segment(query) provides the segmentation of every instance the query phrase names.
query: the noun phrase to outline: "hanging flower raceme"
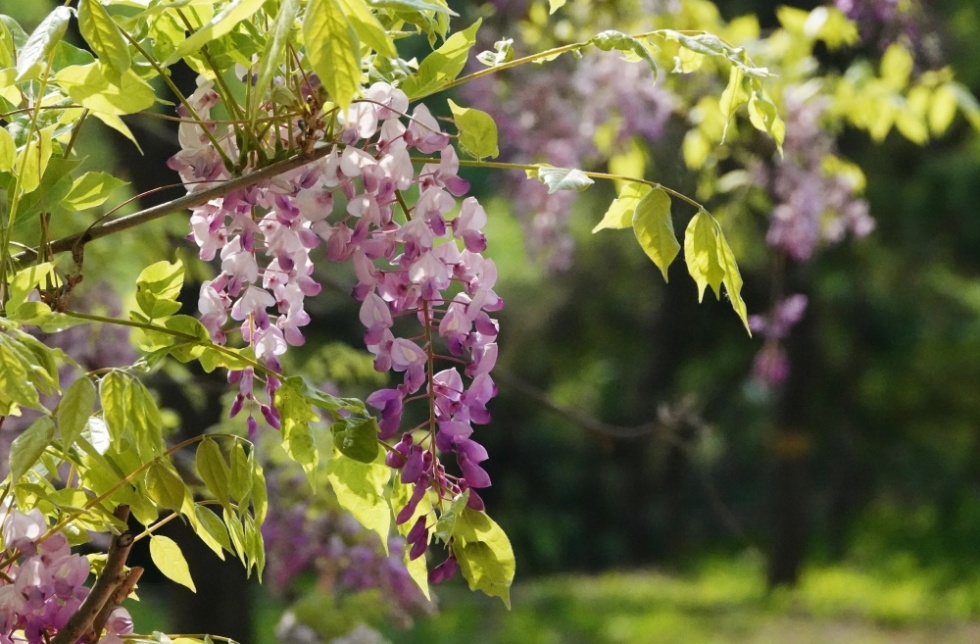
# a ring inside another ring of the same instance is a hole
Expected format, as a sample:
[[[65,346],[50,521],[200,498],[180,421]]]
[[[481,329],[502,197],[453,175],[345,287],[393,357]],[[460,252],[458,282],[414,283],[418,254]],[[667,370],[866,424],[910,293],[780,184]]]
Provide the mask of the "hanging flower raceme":
[[[3,551],[0,557],[5,562],[0,579],[0,643],[24,642],[32,644],[50,641],[79,609],[91,590],[84,585],[89,576],[90,564],[86,557],[72,553],[65,535],[58,532],[40,542],[39,538],[47,532],[47,525],[40,511],[36,508],[27,513],[16,510],[8,497],[0,507]],[[132,632],[132,622],[126,609],[116,608],[106,626],[106,631],[99,644],[109,644],[123,641],[118,637]]]
[[[380,441],[392,440],[402,429],[402,416],[407,404],[425,401],[431,408],[427,425],[408,429],[389,455],[388,464],[401,469],[401,482],[415,486],[411,501],[398,517],[401,524],[413,516],[419,500],[431,489],[447,500],[469,491],[468,504],[482,510],[482,503],[474,489],[490,486],[490,477],[480,464],[487,459],[486,450],[471,438],[474,425],[490,422],[487,404],[497,391],[490,374],[496,360],[498,324],[490,315],[504,306],[494,289],[497,273],[493,262],[481,255],[486,247],[484,209],[472,196],[458,203],[470,185],[458,175],[459,160],[449,138],[423,104],[410,110],[406,94],[386,83],[376,83],[331,125],[332,146],[318,161],[203,204],[192,212],[190,237],[199,245],[201,260],[220,260],[220,274],[202,285],[199,302],[202,320],[215,342],[226,342],[228,320],[233,320],[260,362],[278,372],[286,347],[304,344],[303,329],[311,320],[304,307],[305,298],[318,294],[321,285],[314,279],[314,252],[322,243],[324,256],[331,262],[351,262],[357,281],[352,293],[361,304],[359,317],[366,330],[364,340],[378,371],[392,371],[400,376],[400,384],[372,393],[365,402],[380,413]],[[213,124],[184,121],[181,126],[182,151],[171,160],[188,188],[229,177],[210,162],[219,150],[232,159],[240,156],[233,130]],[[278,427],[278,413],[271,403],[258,402],[253,386],[260,374],[248,369],[230,374],[240,390],[231,413],[257,406],[270,424]],[[195,113],[204,118],[216,101],[208,83],[202,83],[190,100]],[[429,539],[425,520],[411,542],[414,556],[420,555]],[[449,453],[455,457],[458,475],[448,474],[440,459]],[[433,156],[417,170],[410,155],[413,151]],[[265,383],[270,402],[279,383],[269,377]],[[418,194],[412,206],[405,194]],[[253,432],[257,423],[250,415],[249,426]]]

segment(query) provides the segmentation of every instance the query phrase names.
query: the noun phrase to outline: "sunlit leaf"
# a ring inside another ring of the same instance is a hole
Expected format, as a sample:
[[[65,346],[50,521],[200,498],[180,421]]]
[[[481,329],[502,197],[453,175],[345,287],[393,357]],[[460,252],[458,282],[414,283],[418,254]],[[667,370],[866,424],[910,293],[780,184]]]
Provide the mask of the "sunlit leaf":
[[[573,191],[580,192],[585,190],[595,182],[582,171],[577,169],[559,168],[544,164],[538,164],[531,170],[527,170],[528,178],[536,178],[546,185],[550,194],[560,191]]]
[[[388,32],[371,11],[365,0],[339,0],[341,6],[347,15],[349,20],[361,42],[382,56],[396,57],[398,53]]]
[[[512,547],[504,531],[485,513],[465,508],[457,521],[453,549],[463,577],[468,583],[471,590],[479,590],[490,596],[500,597],[508,608],[510,608],[510,588],[515,574],[516,564]]]
[[[196,31],[179,45],[164,63],[165,67],[171,65],[187,55],[194,53],[212,41],[220,38],[231,32],[238,24],[252,17],[262,6],[266,0],[233,0],[229,4],[212,18],[207,25]]]
[[[151,558],[161,573],[173,581],[186,587],[196,593],[196,588],[190,574],[190,570],[178,544],[167,536],[152,534],[150,538],[149,550]]]
[[[668,268],[678,254],[680,247],[673,228],[670,198],[663,189],[657,188],[648,192],[638,203],[632,217],[632,226],[637,239],[644,251],[662,272],[664,279],[668,281]]]
[[[196,451],[195,463],[198,474],[208,490],[223,507],[228,508],[231,494],[229,481],[230,477],[230,470],[218,445],[213,439],[205,438],[200,442]]]
[[[54,49],[65,33],[73,11],[68,6],[57,6],[51,11],[31,34],[24,46],[19,49],[16,68],[17,72],[16,80],[21,81],[35,78],[40,72],[42,64],[52,53]]]
[[[270,86],[273,78],[278,71],[282,62],[282,56],[290,39],[300,7],[300,0],[282,0],[271,35],[267,40],[265,49],[259,58],[259,70],[255,88],[255,92],[260,99],[265,96],[266,91]],[[255,114],[260,113],[256,109]]]
[[[283,447],[290,458],[300,465],[306,473],[311,487],[315,487],[314,473],[319,459],[319,454],[309,423],[317,421],[318,417],[301,391],[297,390],[294,381],[286,380],[275,393],[275,405],[280,414]]]
[[[66,448],[71,446],[82,432],[92,413],[97,396],[97,391],[90,378],[83,376],[75,380],[65,393],[57,409],[57,422],[59,431]]]
[[[51,444],[54,434],[54,423],[50,416],[45,415],[38,418],[11,443],[9,450],[9,466],[10,476],[13,481],[17,481],[35,465],[46,448]]]
[[[311,65],[332,98],[342,110],[346,110],[359,92],[362,76],[360,46],[357,34],[348,17],[337,0],[310,0],[303,24],[303,36]]]
[[[127,44],[117,25],[103,7],[97,0],[81,0],[78,11],[78,19],[80,32],[101,62],[109,66],[116,74],[121,75],[129,69],[131,64],[131,58]]]
[[[380,457],[372,463],[363,463],[348,457],[337,451],[327,465],[328,479],[341,506],[350,513],[366,528],[378,534],[387,553],[387,539],[390,528],[392,512],[384,493],[385,488],[391,475],[391,470]]]
[[[55,75],[55,82],[65,90],[74,101],[96,113],[115,115],[132,114],[148,108],[156,102],[156,95],[152,87],[132,70],[127,71],[119,76],[118,82],[107,77],[98,63],[65,67]]]
[[[63,205],[74,210],[79,211],[98,206],[104,203],[115,189],[128,184],[124,181],[106,172],[87,172],[74,180],[70,193],[62,201]]]
[[[478,20],[468,28],[453,34],[436,50],[431,53],[422,61],[416,74],[406,79],[401,87],[410,98],[421,98],[437,91],[445,84],[456,79],[465,66],[470,49],[474,46],[481,20]]]
[[[448,103],[459,132],[459,142],[463,149],[477,159],[482,159],[486,157],[493,158],[499,155],[497,126],[492,117],[485,112],[472,108],[461,107],[450,99]]]
[[[650,192],[652,188],[646,184],[635,182],[628,182],[623,187],[618,196],[610,205],[600,222],[592,229],[593,233],[606,229],[623,229],[632,227],[634,212],[641,199]]]

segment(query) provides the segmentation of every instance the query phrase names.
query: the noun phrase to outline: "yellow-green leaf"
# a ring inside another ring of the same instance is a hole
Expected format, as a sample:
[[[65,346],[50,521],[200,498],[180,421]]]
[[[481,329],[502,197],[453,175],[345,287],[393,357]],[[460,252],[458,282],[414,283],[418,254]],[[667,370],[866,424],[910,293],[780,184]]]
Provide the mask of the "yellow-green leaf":
[[[566,0],[549,0],[549,14],[553,14],[562,7],[566,4]]]
[[[463,576],[467,581],[471,590],[479,590],[490,596],[499,596],[510,609],[510,590],[516,570],[516,563],[512,547],[504,531],[485,513],[465,508],[457,521],[453,550]]]
[[[365,0],[339,0],[361,42],[369,47],[379,54],[388,57],[397,57],[398,53],[388,32],[371,11]]]
[[[410,98],[415,99],[423,97],[438,91],[443,85],[456,79],[466,63],[469,52],[476,42],[476,35],[482,20],[478,20],[466,30],[455,32],[441,46],[422,61],[416,74],[407,78],[401,87]]]
[[[448,103],[459,131],[459,141],[462,148],[478,160],[486,157],[493,158],[499,154],[498,143],[498,133],[496,124],[492,117],[485,112],[472,108],[461,107],[450,99]]]
[[[220,448],[212,438],[204,438],[198,446],[195,459],[196,466],[199,476],[211,493],[221,505],[227,509],[229,506],[230,486],[229,482],[230,476],[229,468],[221,452]]]
[[[82,0],[79,6],[78,13],[79,28],[82,35],[102,63],[108,65],[116,74],[120,75],[130,69],[131,59],[127,44],[117,25],[103,7],[97,0]]]
[[[98,206],[104,203],[108,198],[112,191],[127,184],[126,182],[106,172],[87,172],[74,180],[71,190],[67,196],[62,200],[62,204],[75,211],[79,211]]]
[[[55,82],[66,91],[73,100],[96,113],[115,115],[132,114],[148,108],[154,104],[156,97],[153,88],[132,70],[127,71],[119,76],[118,82],[110,81],[97,62],[86,65],[76,65],[67,67],[58,72],[55,77]]]
[[[680,245],[676,238],[672,222],[670,198],[662,188],[657,188],[650,191],[638,202],[632,217],[632,226],[637,239],[644,251],[662,272],[664,279],[668,281],[668,268],[679,252]]]
[[[195,52],[212,41],[222,37],[232,31],[239,23],[252,17],[262,6],[266,0],[233,0],[225,8],[215,15],[207,24],[183,41],[167,59],[163,65],[168,66],[184,57]]]
[[[73,10],[66,6],[58,6],[51,11],[31,34],[27,41],[18,53],[16,69],[17,73],[16,80],[19,81],[32,79],[39,74],[42,64],[52,53],[54,49],[65,33]]]
[[[293,381],[286,380],[275,393],[275,405],[280,414],[283,447],[290,458],[300,465],[306,473],[311,486],[315,487],[315,479],[314,475],[319,458],[319,454],[309,424],[319,419],[302,393],[297,390]]]
[[[342,110],[346,110],[358,94],[362,77],[360,45],[357,33],[337,0],[310,0],[303,24],[303,37],[311,65],[332,98]]]
[[[738,108],[748,100],[748,95],[744,87],[744,83],[745,73],[742,67],[732,65],[728,84],[721,97],[719,106],[722,113],[725,118],[725,126],[722,138],[723,142],[727,133],[727,129]]]
[[[13,168],[16,157],[16,144],[10,133],[4,128],[0,127],[0,172],[5,172],[9,171]],[[0,79],[1,84],[3,79]]]
[[[65,448],[69,448],[75,441],[85,427],[91,415],[97,396],[96,389],[90,378],[83,376],[75,380],[65,393],[57,409],[57,423]]]
[[[702,209],[690,222],[685,233],[684,253],[689,272],[699,289],[699,302],[703,300],[705,288],[709,285],[720,300],[720,288],[723,283],[733,307],[748,331],[747,307],[741,297],[742,280],[733,254],[717,221]]]
[[[190,574],[188,565],[177,543],[165,536],[157,535],[151,535],[149,547],[151,558],[161,573],[173,581],[182,585],[196,593],[196,588]]]
[[[635,182],[629,182],[624,185],[618,196],[610,205],[601,221],[593,228],[592,233],[605,229],[621,229],[630,228],[633,224],[633,218],[634,212],[641,199],[649,193],[652,189],[649,185]]]
[[[50,416],[42,416],[36,420],[13,441],[9,449],[9,467],[11,480],[15,482],[32,468],[52,441],[54,433],[54,423]]]
[[[391,524],[392,509],[385,496],[384,491],[391,474],[390,468],[385,465],[382,454],[374,463],[363,463],[350,458],[336,450],[327,467],[328,479],[341,506],[350,513],[366,528],[378,534],[386,553],[388,548],[387,539]]]
[[[282,55],[290,39],[300,7],[299,0],[284,0],[281,4],[276,19],[275,25],[270,36],[267,41],[265,49],[259,59],[259,70],[256,85],[254,90],[259,100],[263,99],[268,88],[282,61]],[[260,111],[255,109],[252,114],[257,117]]]

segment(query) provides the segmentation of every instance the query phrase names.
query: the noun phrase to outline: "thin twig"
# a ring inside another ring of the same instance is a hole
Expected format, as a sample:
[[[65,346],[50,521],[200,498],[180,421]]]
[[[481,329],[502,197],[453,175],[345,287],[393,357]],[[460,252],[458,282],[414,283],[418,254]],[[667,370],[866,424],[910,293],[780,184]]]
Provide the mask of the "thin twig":
[[[297,154],[244,175],[229,180],[217,186],[181,197],[102,224],[93,226],[87,230],[54,241],[47,245],[47,251],[51,256],[70,251],[89,242],[142,224],[155,219],[202,205],[213,199],[222,197],[235,190],[252,185],[262,180],[303,166],[327,155],[333,146],[326,145],[317,148],[310,154]],[[21,268],[40,254],[39,249],[33,249],[16,254],[12,257],[15,267]]]

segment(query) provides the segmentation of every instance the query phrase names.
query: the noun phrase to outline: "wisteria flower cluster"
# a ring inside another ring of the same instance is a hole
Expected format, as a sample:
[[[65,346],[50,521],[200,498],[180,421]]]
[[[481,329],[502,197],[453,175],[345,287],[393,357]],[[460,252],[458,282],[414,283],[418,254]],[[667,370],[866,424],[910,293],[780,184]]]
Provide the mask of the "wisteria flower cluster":
[[[367,349],[375,356],[375,369],[402,374],[399,385],[372,393],[365,401],[380,412],[380,440],[387,441],[400,433],[405,404],[426,400],[431,410],[423,433],[405,432],[388,454],[388,464],[401,470],[402,483],[416,485],[411,501],[398,516],[399,523],[408,522],[427,489],[435,489],[441,498],[452,498],[470,489],[469,505],[483,509],[475,489],[490,485],[489,476],[479,463],[487,459],[486,450],[471,438],[474,425],[490,422],[487,404],[497,393],[490,372],[496,363],[498,323],[490,316],[504,305],[493,289],[497,276],[495,264],[484,256],[486,212],[474,197],[458,202],[470,185],[458,175],[459,161],[449,137],[424,105],[416,106],[409,117],[409,102],[403,91],[382,82],[368,88],[365,98],[335,117],[335,135],[325,156],[297,170],[235,192],[193,210],[190,233],[204,260],[221,259],[221,274],[201,286],[199,304],[202,320],[216,342],[226,342],[228,318],[238,323],[241,335],[260,361],[276,372],[286,347],[304,344],[302,329],[311,321],[303,302],[320,291],[310,253],[320,246],[329,262],[351,262],[357,281],[352,294],[359,302]],[[239,155],[234,135],[207,121],[219,95],[203,80],[189,102],[196,119],[185,108],[179,137],[183,148],[170,162],[192,192],[229,176],[213,141],[231,158]],[[241,389],[231,413],[237,414],[247,400],[257,404],[268,423],[278,428],[278,412],[271,403],[258,403],[253,391],[258,374],[248,369],[233,374]],[[439,454],[454,453],[461,475],[448,475]],[[412,556],[420,556],[428,542],[426,530],[413,543]],[[265,382],[270,401],[280,382],[270,376]],[[410,155],[412,151],[431,156],[416,165]],[[417,195],[411,207],[405,194]],[[257,422],[249,416],[252,432]]]
[[[341,511],[321,497],[316,500],[291,494],[291,490],[301,490],[303,482],[273,470],[268,473],[269,493],[277,498],[262,529],[268,559],[267,578],[274,590],[286,594],[299,575],[311,571],[316,575],[318,587],[343,598],[365,591],[378,590],[385,598],[383,609],[386,618],[406,627],[412,623],[412,616],[431,613],[435,605],[426,599],[407,571],[404,560],[405,540],[400,537],[389,537],[387,555],[372,533],[361,525],[349,514]]]
[[[48,641],[61,630],[78,610],[91,590],[85,584],[90,572],[89,559],[77,554],[72,554],[66,536],[57,532],[43,540],[39,538],[48,531],[44,518],[37,508],[25,513],[13,508],[9,498],[0,507],[4,550],[1,556],[4,563],[0,580],[0,644],[40,644]],[[121,636],[133,632],[133,623],[126,608],[115,607],[106,624],[106,632],[99,640],[99,644],[123,644]]]
[[[545,83],[536,77],[536,70],[514,69],[510,81],[492,75],[462,87],[464,95],[474,106],[491,113],[500,128],[501,159],[519,162],[543,162],[560,167],[579,168],[604,157],[596,147],[594,140],[598,128],[617,119],[619,124],[613,133],[613,145],[623,149],[634,135],[654,143],[662,138],[667,122],[679,104],[675,95],[653,79],[649,67],[642,65],[624,65],[618,52],[593,52],[570,68],[550,73]],[[575,193],[564,191],[549,193],[544,184],[524,180],[519,174],[504,177],[515,213],[523,219],[529,253],[554,271],[566,270],[572,263],[574,244],[568,229],[568,219]]]
[[[875,222],[870,216],[867,202],[860,197],[858,179],[852,174],[827,169],[826,162],[834,153],[834,139],[820,121],[827,106],[825,101],[814,100],[805,86],[788,89],[784,94],[787,123],[783,158],[776,160],[771,168],[758,166],[759,183],[768,186],[777,204],[773,209],[766,239],[769,245],[798,261],[807,261],[821,242],[838,243],[849,233],[863,238],[875,228]]]
[[[804,316],[808,303],[808,298],[802,294],[794,294],[783,299],[776,303],[768,315],[754,315],[749,317],[749,324],[752,331],[762,336],[765,340],[765,345],[757,354],[753,363],[753,374],[756,379],[767,386],[774,387],[785,381],[789,374],[790,366],[786,352],[781,343],[789,334],[791,330]]]

